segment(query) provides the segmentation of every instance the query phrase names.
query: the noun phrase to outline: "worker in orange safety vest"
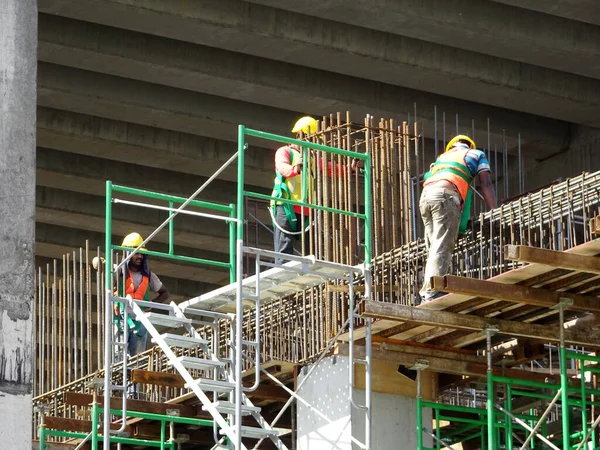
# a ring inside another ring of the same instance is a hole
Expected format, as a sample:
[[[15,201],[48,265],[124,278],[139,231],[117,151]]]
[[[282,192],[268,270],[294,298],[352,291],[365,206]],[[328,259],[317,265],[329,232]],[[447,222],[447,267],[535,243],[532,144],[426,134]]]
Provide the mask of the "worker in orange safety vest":
[[[150,292],[159,294],[151,301],[161,303],[166,301],[169,297],[169,293],[156,274],[150,271],[148,267],[147,255],[139,253],[135,253],[131,258],[128,263],[125,275],[117,285],[119,296],[124,297],[130,294],[133,299],[150,301]],[[127,325],[123,323],[123,303],[114,303],[114,321],[119,332],[123,332],[124,328],[127,328],[128,338],[128,352],[131,357],[146,350],[147,342],[147,331],[140,322],[135,320],[128,315]],[[143,242],[143,238],[137,233],[131,233],[123,239],[122,247],[136,248]]]
[[[449,141],[445,152],[432,164],[429,172],[425,174],[425,180],[419,206],[425,229],[425,238],[428,251],[428,257],[424,272],[424,283],[420,291],[421,303],[425,303],[446,294],[433,290],[430,283],[431,277],[446,275],[450,269],[452,254],[459,232],[464,232],[470,214],[472,183],[478,178],[480,192],[488,208],[491,209],[496,207],[495,193],[491,179],[490,165],[484,152],[477,149],[474,141],[469,136],[459,135]]]

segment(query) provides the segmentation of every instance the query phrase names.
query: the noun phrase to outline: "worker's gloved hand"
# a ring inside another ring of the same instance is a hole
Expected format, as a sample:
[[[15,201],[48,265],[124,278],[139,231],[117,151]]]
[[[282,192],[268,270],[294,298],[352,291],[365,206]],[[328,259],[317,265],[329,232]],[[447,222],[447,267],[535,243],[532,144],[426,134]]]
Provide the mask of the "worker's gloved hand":
[[[297,169],[298,173],[302,171],[303,160],[302,156],[297,156],[294,160],[294,165]]]
[[[120,307],[119,303],[113,303],[113,310],[115,315],[118,316],[120,315]]]
[[[351,169],[353,172],[359,169],[363,169],[364,167],[364,161],[359,159],[353,159],[351,165]]]
[[[95,270],[98,270],[99,266],[99,262],[101,262],[103,264],[105,263],[105,259],[101,257],[94,257],[92,261],[92,265]]]

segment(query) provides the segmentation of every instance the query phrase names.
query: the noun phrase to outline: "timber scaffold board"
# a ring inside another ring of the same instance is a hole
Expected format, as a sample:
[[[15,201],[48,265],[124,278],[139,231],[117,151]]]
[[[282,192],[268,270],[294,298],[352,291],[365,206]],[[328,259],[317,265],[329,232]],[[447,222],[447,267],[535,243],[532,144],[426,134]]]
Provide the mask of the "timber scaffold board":
[[[433,281],[434,289],[450,293],[424,305],[415,307],[384,302],[366,302],[363,315],[377,319],[373,324],[374,347],[392,350],[394,340],[400,346],[397,350],[406,353],[401,347],[426,344],[428,348],[415,352],[426,358],[434,348],[442,347],[476,350],[485,348],[485,334],[481,332],[489,326],[498,328],[498,334],[494,336],[494,345],[517,338],[532,341],[555,342],[559,341],[559,302],[565,304],[565,317],[566,325],[565,338],[568,345],[588,347],[600,347],[600,308],[600,256],[600,238],[562,252],[552,251],[524,246],[506,245],[504,251],[506,260],[519,261],[526,265],[487,280],[483,280],[452,276],[434,277]],[[354,334],[360,343],[364,330],[358,329]]]

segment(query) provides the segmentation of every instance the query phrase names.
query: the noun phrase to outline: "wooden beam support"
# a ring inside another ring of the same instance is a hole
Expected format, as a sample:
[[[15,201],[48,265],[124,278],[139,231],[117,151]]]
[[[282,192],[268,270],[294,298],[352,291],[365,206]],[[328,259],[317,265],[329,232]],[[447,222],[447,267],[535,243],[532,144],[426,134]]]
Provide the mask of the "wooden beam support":
[[[47,428],[57,430],[77,432],[90,432],[92,428],[92,422],[88,420],[83,420],[50,416],[44,416],[44,422]],[[121,424],[119,423],[110,423],[111,430],[120,430]],[[131,428],[128,424],[124,431],[130,434],[132,432]]]
[[[388,348],[384,349],[380,348],[372,348],[372,359],[376,360],[391,361],[409,367],[414,365],[417,360],[427,360],[429,364],[428,370],[435,372],[474,377],[485,377],[487,373],[487,364],[461,360],[456,354],[453,359],[436,356],[431,352],[425,350],[419,354],[413,353],[408,354],[401,351],[395,351]],[[561,379],[559,375],[551,375],[515,369],[510,369],[494,366],[493,371],[495,375],[499,375],[526,380],[530,380],[543,382],[547,380],[557,382]],[[349,347],[347,343],[339,343],[337,349],[337,354],[345,356],[349,355]],[[365,347],[354,347],[354,357],[362,359],[366,357]]]
[[[594,234],[600,234],[600,216],[596,216],[590,220],[590,225],[591,233]]]
[[[137,369],[133,369],[130,373],[129,380],[134,383],[140,383],[177,388],[184,388],[185,382],[179,374],[158,372]]]
[[[588,296],[565,292],[561,292],[512,284],[507,284],[484,280],[448,275],[437,277],[432,277],[432,286],[434,290],[458,294],[470,295],[485,298],[491,298],[499,300],[504,300],[547,308],[554,307],[565,298],[573,302],[569,309],[581,311],[600,312],[600,302],[597,297]]]
[[[127,399],[128,410],[133,411],[146,413],[161,414],[166,415],[168,410],[178,410],[181,417],[197,417],[196,408],[188,405],[153,402],[139,400]],[[92,395],[72,392],[66,392],[64,395],[64,404],[83,407],[90,407],[93,399]],[[111,397],[110,402],[111,409],[122,409],[122,399],[119,397]],[[103,406],[104,397],[98,396],[98,403]]]
[[[504,252],[505,258],[509,260],[523,262],[541,264],[553,267],[583,272],[589,273],[600,274],[600,258],[596,256],[580,255],[576,254],[521,245],[505,245]]]
[[[365,305],[365,309],[362,315],[374,318],[393,320],[405,322],[406,321],[455,329],[471,331],[481,331],[491,326],[496,327],[500,333],[509,335],[555,342],[559,341],[559,332],[558,327],[497,319],[480,317],[468,314],[460,314],[382,302],[368,301]],[[566,342],[584,346],[600,346],[600,338],[588,332],[568,329],[564,331]]]

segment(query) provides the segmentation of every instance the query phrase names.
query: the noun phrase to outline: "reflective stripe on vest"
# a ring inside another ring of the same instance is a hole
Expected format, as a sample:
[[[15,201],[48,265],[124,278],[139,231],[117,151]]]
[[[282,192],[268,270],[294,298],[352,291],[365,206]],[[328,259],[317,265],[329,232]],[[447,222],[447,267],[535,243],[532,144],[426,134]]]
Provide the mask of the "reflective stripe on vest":
[[[466,163],[466,156],[469,150],[454,150],[440,155],[430,170],[430,174],[424,183],[425,186],[434,182],[444,180],[450,182],[455,185],[459,192],[463,201],[466,201],[470,185],[473,180],[473,177]]]

